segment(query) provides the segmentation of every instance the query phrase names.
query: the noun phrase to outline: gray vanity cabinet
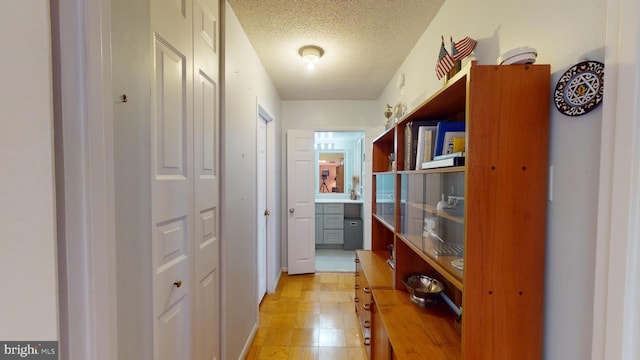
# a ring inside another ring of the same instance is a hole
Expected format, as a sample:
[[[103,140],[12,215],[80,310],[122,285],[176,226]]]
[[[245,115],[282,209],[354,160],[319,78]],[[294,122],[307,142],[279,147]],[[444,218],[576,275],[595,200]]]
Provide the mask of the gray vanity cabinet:
[[[323,208],[323,204],[315,204],[315,244],[320,245],[324,243],[324,235]]]
[[[343,245],[344,212],[344,204],[340,203],[324,203],[315,205],[316,212],[315,245]]]

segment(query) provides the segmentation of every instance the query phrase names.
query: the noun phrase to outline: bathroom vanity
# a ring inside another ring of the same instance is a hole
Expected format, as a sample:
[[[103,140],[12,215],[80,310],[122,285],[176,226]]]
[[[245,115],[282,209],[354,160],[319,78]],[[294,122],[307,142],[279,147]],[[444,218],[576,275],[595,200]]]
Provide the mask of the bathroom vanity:
[[[352,243],[360,244],[359,249],[362,245],[362,199],[354,200],[346,198],[327,198],[320,199],[316,198],[315,203],[315,240],[316,248],[350,248]],[[359,239],[345,238],[345,233],[347,237],[359,236]],[[352,228],[359,226],[359,231]]]

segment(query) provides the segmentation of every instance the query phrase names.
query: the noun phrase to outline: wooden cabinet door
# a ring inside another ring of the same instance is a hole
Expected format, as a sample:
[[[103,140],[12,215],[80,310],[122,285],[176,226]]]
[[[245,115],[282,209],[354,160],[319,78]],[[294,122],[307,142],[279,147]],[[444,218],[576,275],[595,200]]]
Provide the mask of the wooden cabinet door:
[[[371,305],[372,328],[371,355],[371,359],[376,360],[386,360],[391,359],[391,349],[386,329],[382,321],[381,316],[376,305],[372,300]]]

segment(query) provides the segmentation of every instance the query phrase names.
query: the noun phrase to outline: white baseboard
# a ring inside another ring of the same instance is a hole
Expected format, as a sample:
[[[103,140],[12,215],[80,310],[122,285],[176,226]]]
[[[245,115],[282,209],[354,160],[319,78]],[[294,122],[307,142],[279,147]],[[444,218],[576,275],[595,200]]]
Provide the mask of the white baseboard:
[[[246,358],[248,355],[251,348],[251,346],[254,340],[257,333],[257,331],[259,327],[259,322],[255,324],[241,352],[239,358],[238,356],[238,360],[242,360]]]
[[[274,286],[275,284],[273,291],[274,294],[279,284],[279,282],[281,278],[281,276],[283,272],[281,272],[283,271],[279,272],[276,279],[275,278],[275,282]]]

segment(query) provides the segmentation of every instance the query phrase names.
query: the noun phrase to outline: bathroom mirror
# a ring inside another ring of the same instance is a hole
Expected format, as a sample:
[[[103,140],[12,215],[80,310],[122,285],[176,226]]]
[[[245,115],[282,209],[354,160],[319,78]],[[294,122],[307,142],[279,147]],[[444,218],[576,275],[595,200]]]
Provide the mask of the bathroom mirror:
[[[322,193],[345,193],[345,172],[344,165],[345,153],[340,151],[334,152],[327,150],[318,153],[318,168],[320,177],[318,181],[320,184],[318,192]]]
[[[315,135],[315,186],[317,198],[340,196],[348,196],[353,188],[358,194],[362,194],[362,173],[364,168],[363,163],[363,154],[364,132],[360,131],[317,131]]]

